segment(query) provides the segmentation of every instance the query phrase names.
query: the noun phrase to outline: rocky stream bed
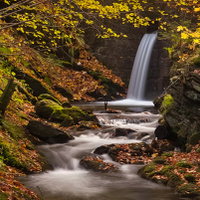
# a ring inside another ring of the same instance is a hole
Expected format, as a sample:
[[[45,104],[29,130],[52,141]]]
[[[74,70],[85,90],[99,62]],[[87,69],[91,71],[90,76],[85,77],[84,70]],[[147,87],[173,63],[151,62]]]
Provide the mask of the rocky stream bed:
[[[159,114],[154,114],[150,112],[124,112],[120,111],[114,112],[97,111],[95,114],[102,128],[93,130],[87,129],[80,131],[71,132],[72,137],[67,143],[45,144],[37,147],[47,158],[53,168],[42,173],[23,177],[22,182],[29,188],[35,191],[46,200],[51,200],[55,199],[64,200],[79,200],[94,199],[108,200],[112,199],[127,200],[141,200],[145,199],[160,200],[176,200],[184,198],[198,198],[200,187],[199,183],[200,176],[198,164],[200,163],[198,150],[200,148],[197,144],[190,153],[182,153],[167,140],[157,140],[154,135],[155,128],[158,122]]]

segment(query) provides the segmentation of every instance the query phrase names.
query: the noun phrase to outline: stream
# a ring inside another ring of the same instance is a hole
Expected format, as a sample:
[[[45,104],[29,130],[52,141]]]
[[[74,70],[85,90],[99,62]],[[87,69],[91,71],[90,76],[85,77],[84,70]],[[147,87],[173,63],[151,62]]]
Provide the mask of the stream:
[[[149,144],[153,137],[153,133],[160,115],[149,112],[132,112],[112,113],[104,113],[99,111],[95,113],[102,126],[101,130],[89,130],[76,133],[75,139],[63,144],[46,145],[42,145],[37,148],[47,157],[49,163],[53,166],[53,170],[49,170],[41,173],[27,176],[22,179],[22,182],[30,189],[37,192],[40,195],[46,200],[127,200],[176,200],[180,199],[171,188],[156,184],[141,178],[136,174],[141,165],[120,165],[111,160],[108,155],[103,154],[104,161],[116,164],[120,167],[120,172],[116,173],[102,173],[89,171],[83,168],[79,165],[80,159],[85,155],[94,151],[98,147],[104,144],[121,143],[121,144],[130,143],[134,143],[144,141]],[[114,137],[113,134],[117,128],[127,128],[136,131],[126,136]],[[142,135],[139,140],[138,135]]]

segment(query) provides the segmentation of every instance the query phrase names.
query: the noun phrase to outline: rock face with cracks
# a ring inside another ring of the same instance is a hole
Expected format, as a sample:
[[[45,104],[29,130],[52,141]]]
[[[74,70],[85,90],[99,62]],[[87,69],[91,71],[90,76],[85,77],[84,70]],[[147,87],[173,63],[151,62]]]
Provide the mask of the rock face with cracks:
[[[193,145],[197,144],[200,139],[200,109],[199,105],[200,101],[200,77],[196,72],[192,72],[184,79],[180,79],[175,82],[171,86],[167,92],[168,94],[157,98],[154,102],[155,106],[160,110],[163,116],[163,120],[161,120],[161,125],[156,130],[156,136],[161,139],[166,138],[173,141],[176,145],[181,147],[183,149],[191,148]]]

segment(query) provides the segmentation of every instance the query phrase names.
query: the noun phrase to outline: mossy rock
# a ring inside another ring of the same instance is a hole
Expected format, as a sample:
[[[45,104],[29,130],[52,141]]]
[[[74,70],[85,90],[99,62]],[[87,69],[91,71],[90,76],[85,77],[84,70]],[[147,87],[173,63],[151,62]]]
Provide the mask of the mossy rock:
[[[173,153],[171,152],[166,152],[161,155],[164,157],[172,157],[173,155]]]
[[[151,145],[149,145],[144,142],[140,142],[142,143],[133,143],[130,145],[130,149],[137,151],[144,152],[148,154],[152,154],[153,153],[153,149],[149,146]]]
[[[170,94],[166,94],[163,99],[160,109],[162,113],[162,115],[165,115],[171,108],[173,104],[174,100],[174,99]]]
[[[164,177],[169,177],[173,174],[174,166],[168,165],[167,164],[164,168],[163,167],[161,171],[160,169],[160,174],[166,176]]]
[[[159,156],[157,157],[152,161],[156,164],[165,164],[166,161],[164,157],[163,156]]]
[[[51,117],[50,117],[52,121],[55,121],[62,122],[67,119],[69,119],[69,116],[73,119],[74,123],[77,123],[81,121],[88,120],[92,119],[92,116],[90,115],[86,112],[85,112],[78,107],[72,106],[74,107],[68,108],[66,108],[54,110],[54,111],[51,115]]]
[[[64,127],[68,127],[72,125],[73,125],[74,121],[72,117],[67,115],[66,116],[65,114],[64,119],[61,123],[60,126]],[[58,120],[57,118],[56,120]],[[62,117],[63,117],[63,116],[62,115]]]
[[[195,184],[191,183],[187,183],[189,184],[185,184],[179,187],[178,188],[177,190],[181,197],[195,197],[200,195],[200,187]]]
[[[200,132],[195,132],[189,137],[188,142],[188,144],[194,145],[198,144],[198,143],[200,139]]]
[[[61,103],[58,99],[51,95],[47,93],[43,93],[45,94],[41,94],[38,98],[39,101],[44,99],[48,99],[53,101],[58,104],[61,105]]]
[[[171,187],[175,187],[182,184],[183,182],[183,180],[176,174],[171,174],[169,177],[169,179],[167,185]]]
[[[190,174],[186,174],[184,177],[189,183],[193,183],[196,182],[196,179],[194,175]]]
[[[142,151],[142,144],[140,143],[134,143],[130,145],[130,149],[138,151]]]
[[[181,161],[179,162],[175,165],[181,168],[190,168],[188,169],[192,168],[192,165],[186,162]]]
[[[139,175],[143,178],[149,179],[149,177],[153,176],[155,174],[156,166],[153,162],[141,168],[138,172]]]
[[[44,118],[45,119],[49,119],[49,118],[51,115],[55,110],[60,110],[64,108],[57,103],[56,102],[49,99],[44,99],[42,100],[37,102],[35,108],[36,114],[40,117]]]
[[[159,177],[152,177],[151,180],[152,181],[159,184],[163,184],[166,185],[168,181],[168,178],[163,178],[165,177],[159,178],[161,177],[157,178]]]
[[[81,131],[89,129],[93,129],[94,124],[95,125],[93,121],[80,121],[79,124],[79,128],[78,126],[77,131]]]

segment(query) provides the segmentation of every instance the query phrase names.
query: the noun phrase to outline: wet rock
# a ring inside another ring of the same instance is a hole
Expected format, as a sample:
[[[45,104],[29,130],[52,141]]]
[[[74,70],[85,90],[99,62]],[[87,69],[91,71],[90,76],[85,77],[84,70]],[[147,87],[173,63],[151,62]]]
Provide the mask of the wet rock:
[[[152,148],[147,144],[143,142],[141,143],[120,144],[104,145],[102,146],[97,148],[94,152],[99,154],[101,155],[105,153],[109,153],[107,154],[115,161],[121,164],[144,164],[149,162],[151,157],[151,155],[153,152]]]
[[[98,127],[96,123],[93,121],[81,121],[78,123],[79,127],[78,126],[77,131],[82,131],[90,129],[93,129],[94,125],[96,127]]]
[[[54,143],[64,143],[74,138],[73,136],[65,132],[50,125],[46,124],[43,122],[34,120],[30,120],[28,126],[27,124],[27,128],[30,133],[31,134],[38,138],[47,143],[53,144]]]
[[[82,158],[80,162],[80,165],[87,169],[92,170],[98,172],[102,172],[106,173],[111,172],[116,172],[118,171],[118,167],[117,167],[113,164],[104,162],[102,157],[94,154],[90,155],[87,155]]]
[[[112,135],[116,137],[123,136],[127,136],[131,133],[136,132],[135,130],[130,129],[116,128],[115,133]]]
[[[126,123],[132,123],[137,124],[150,122],[150,120],[146,118],[136,118],[132,119],[126,119]]]
[[[158,152],[160,154],[164,153],[162,152],[174,151],[175,147],[171,144],[171,142],[165,139],[166,140],[153,140],[151,144],[151,146],[154,150],[154,152]]]
[[[138,135],[136,137],[137,140],[140,140],[146,136],[150,135],[149,134],[144,132],[142,133],[138,133]]]
[[[167,132],[167,127],[162,125],[159,125],[155,130],[154,132],[155,136],[159,139],[167,139],[168,131]]]
[[[109,152],[110,146],[108,145],[103,145],[95,149],[94,153],[99,155],[106,154]]]

